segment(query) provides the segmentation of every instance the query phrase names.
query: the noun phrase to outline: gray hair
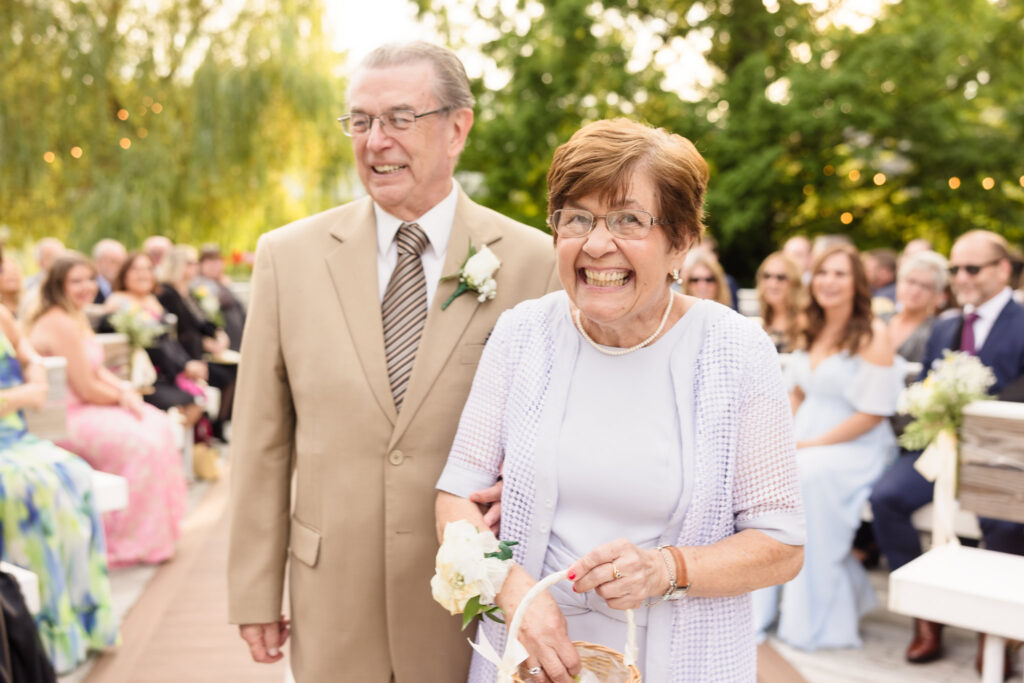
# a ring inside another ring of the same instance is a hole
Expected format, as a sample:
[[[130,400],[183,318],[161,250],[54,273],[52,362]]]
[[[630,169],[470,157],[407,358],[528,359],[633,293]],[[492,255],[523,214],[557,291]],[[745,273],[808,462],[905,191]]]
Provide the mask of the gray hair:
[[[948,283],[948,263],[945,257],[933,251],[923,251],[909,255],[902,260],[899,268],[898,279],[902,280],[913,271],[923,271],[931,274],[934,281],[936,293],[944,291]]]
[[[98,241],[93,247],[91,254],[94,261],[100,259],[104,254],[114,250],[120,253],[126,253],[126,249],[122,243],[112,238],[105,238]]]
[[[454,109],[465,108],[473,108],[475,101],[470,88],[469,80],[463,65],[454,52],[447,48],[420,41],[406,43],[392,43],[377,47],[360,62],[357,71],[371,69],[405,65],[418,62],[427,62],[433,66],[435,74],[434,94],[440,106]]]

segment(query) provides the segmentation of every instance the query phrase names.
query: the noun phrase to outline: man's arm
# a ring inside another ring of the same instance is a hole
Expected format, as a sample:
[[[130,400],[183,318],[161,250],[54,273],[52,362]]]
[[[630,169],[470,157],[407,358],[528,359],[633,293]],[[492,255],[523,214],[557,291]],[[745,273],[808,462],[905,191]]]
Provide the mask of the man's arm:
[[[231,525],[228,574],[229,621],[241,625],[241,635],[249,644],[254,660],[268,662],[281,658],[270,653],[282,644],[288,633],[287,621],[280,616],[290,523],[290,492],[295,420],[289,381],[282,353],[279,319],[278,280],[269,242],[264,236],[259,242],[252,282],[252,304],[242,345],[236,393],[232,450]]]

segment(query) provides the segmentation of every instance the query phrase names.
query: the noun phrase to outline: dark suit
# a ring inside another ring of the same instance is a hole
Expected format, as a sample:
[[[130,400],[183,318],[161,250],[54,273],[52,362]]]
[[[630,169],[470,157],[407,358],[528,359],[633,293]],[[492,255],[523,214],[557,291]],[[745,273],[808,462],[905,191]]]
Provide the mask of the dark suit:
[[[933,483],[924,479],[913,467],[920,452],[903,453],[876,485],[870,499],[874,520],[875,537],[891,568],[896,569],[920,555],[922,551],[919,537],[910,520],[912,513],[933,499]],[[977,355],[982,362],[994,372],[997,381],[989,391],[995,395],[1024,376],[1024,307],[1011,300],[1000,312]],[[959,349],[963,325],[963,315],[936,321],[926,347],[923,359],[922,379],[946,349]],[[1024,525],[1000,520],[979,518],[985,545],[988,549],[1024,555]]]

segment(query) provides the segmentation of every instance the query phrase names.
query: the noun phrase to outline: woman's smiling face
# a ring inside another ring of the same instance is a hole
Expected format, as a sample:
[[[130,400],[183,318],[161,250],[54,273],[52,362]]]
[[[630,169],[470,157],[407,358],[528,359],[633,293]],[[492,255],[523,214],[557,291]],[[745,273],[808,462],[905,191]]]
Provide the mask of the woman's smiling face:
[[[559,277],[570,299],[580,311],[585,325],[596,340],[607,339],[606,331],[616,338],[637,336],[646,337],[657,325],[668,302],[669,283],[668,274],[680,266],[685,250],[673,248],[664,230],[658,225],[653,226],[644,239],[623,239],[612,236],[603,218],[597,218],[597,224],[591,232],[581,237],[559,237],[556,246]],[[610,210],[641,209],[657,217],[660,207],[654,184],[645,172],[637,171],[632,176],[624,199],[620,203],[610,204],[598,194],[592,194],[567,202],[565,209],[584,209],[596,216],[605,216]]]

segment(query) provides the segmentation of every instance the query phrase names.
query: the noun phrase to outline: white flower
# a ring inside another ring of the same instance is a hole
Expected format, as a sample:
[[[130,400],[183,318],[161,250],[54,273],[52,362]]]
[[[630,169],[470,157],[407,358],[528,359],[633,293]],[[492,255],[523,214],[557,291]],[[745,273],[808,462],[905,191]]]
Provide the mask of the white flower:
[[[477,289],[478,293],[478,301],[481,302],[492,299],[496,296],[497,284],[495,278],[489,278],[478,285]]]
[[[510,569],[510,562],[483,555],[499,551],[499,543],[491,531],[480,532],[467,521],[460,520],[446,525],[443,542],[436,556],[436,572],[431,581],[432,594],[435,600],[454,614],[463,612],[470,598],[479,595],[481,605],[492,605]]]
[[[489,248],[484,246],[467,260],[462,269],[461,277],[471,288],[478,291],[488,281],[493,282],[493,275],[501,265],[499,260]]]

